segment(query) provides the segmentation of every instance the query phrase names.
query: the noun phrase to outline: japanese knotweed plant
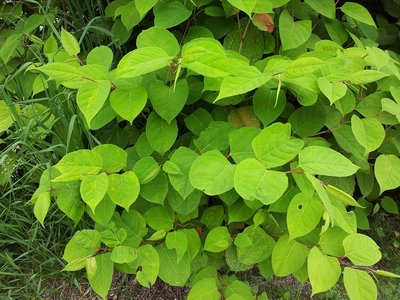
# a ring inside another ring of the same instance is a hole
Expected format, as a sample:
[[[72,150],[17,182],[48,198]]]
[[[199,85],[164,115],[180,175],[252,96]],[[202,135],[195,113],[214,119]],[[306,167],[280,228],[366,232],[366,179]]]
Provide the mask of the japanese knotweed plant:
[[[65,271],[86,270],[90,284],[101,297],[106,298],[115,269],[134,275],[141,286],[150,287],[158,278],[171,285],[192,287],[187,299],[268,299],[265,293],[257,296],[247,283],[223,274],[256,268],[265,278],[294,275],[301,283],[310,280],[313,295],[330,289],[342,278],[350,299],[377,299],[374,275],[400,277],[395,274],[373,267],[381,258],[379,247],[372,239],[356,230],[368,228],[367,214],[380,205],[392,213],[398,209],[393,199],[382,193],[400,187],[399,131],[400,87],[399,59],[397,53],[379,48],[379,39],[388,38],[383,20],[377,25],[367,10],[359,4],[347,2],[336,9],[334,0],[299,0],[147,1],[115,0],[106,8],[106,15],[115,19],[112,31],[122,44],[139,28],[135,48],[116,62],[111,47],[95,47],[83,58],[79,43],[71,33],[62,28],[60,36],[62,50],[52,35],[42,45],[49,62],[29,69],[41,78],[76,92],[76,102],[88,129],[94,131],[118,123],[138,133],[129,147],[107,144],[68,153],[56,164],[43,173],[39,187],[32,198],[35,216],[43,225],[52,197],[66,215],[77,224],[85,212],[95,221],[94,228],[77,231],[64,250]],[[5,130],[13,124],[7,106],[0,102],[1,113],[6,116]],[[151,10],[155,18],[145,16]]]

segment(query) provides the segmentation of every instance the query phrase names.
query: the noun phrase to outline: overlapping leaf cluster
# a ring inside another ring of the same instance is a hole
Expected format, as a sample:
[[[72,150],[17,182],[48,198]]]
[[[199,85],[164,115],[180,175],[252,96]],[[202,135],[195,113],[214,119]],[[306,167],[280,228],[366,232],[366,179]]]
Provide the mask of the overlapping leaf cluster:
[[[115,21],[111,31],[122,45],[138,27],[135,48],[116,62],[111,47],[98,46],[83,57],[78,40],[63,28],[58,42],[52,35],[44,42],[43,49],[48,61],[30,70],[43,85],[34,84],[34,93],[42,93],[50,83],[76,93],[76,102],[88,131],[123,126],[133,134],[125,136],[128,142],[104,143],[90,150],[82,149],[68,153],[56,164],[43,173],[39,187],[32,198],[36,217],[43,225],[53,197],[61,210],[77,224],[85,213],[95,221],[94,228],[78,231],[67,245],[63,256],[67,271],[86,270],[90,285],[104,299],[110,287],[114,268],[135,276],[141,285],[148,287],[159,278],[173,286],[191,286],[188,299],[254,299],[257,292],[234,276],[222,276],[225,270],[236,272],[257,268],[264,278],[293,275],[302,283],[310,279],[313,294],[329,290],[342,278],[350,299],[376,299],[377,291],[372,274],[395,277],[399,276],[372,268],[382,257],[378,246],[368,235],[357,233],[358,229],[368,229],[368,214],[382,206],[385,210],[396,213],[395,201],[382,193],[400,187],[400,154],[398,133],[400,105],[400,74],[398,53],[381,48],[391,37],[386,29],[391,27],[379,18],[377,25],[366,8],[349,1],[337,8],[333,0],[283,0],[163,1],[115,0],[106,8],[106,15]],[[4,116],[0,130],[7,130],[13,123],[9,107],[0,101],[0,111]],[[11,56],[2,51],[2,59],[6,62]],[[6,42],[11,43],[18,37],[10,36]],[[267,299],[262,293],[256,299]]]

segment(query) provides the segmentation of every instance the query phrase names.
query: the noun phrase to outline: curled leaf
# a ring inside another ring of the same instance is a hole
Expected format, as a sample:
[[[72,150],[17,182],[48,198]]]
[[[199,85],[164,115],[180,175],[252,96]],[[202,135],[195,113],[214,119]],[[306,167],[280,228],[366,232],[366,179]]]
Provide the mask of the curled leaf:
[[[272,33],[274,30],[274,23],[273,18],[270,14],[266,13],[257,13],[253,15],[253,20],[252,18],[253,23],[259,30],[266,31],[270,33]]]

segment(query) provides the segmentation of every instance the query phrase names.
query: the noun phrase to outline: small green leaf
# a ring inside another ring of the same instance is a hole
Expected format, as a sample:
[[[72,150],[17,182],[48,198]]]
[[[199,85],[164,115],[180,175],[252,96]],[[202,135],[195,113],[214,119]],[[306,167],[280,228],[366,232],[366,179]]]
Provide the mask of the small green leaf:
[[[312,295],[329,290],[331,288],[335,285],[339,278],[341,274],[341,269],[340,264],[337,258],[325,255],[315,246],[310,250],[308,258],[308,272],[312,288]]]
[[[188,295],[188,300],[219,300],[221,297],[217,284],[217,279],[215,278],[206,278],[196,282],[190,291]]]
[[[235,165],[232,165],[218,150],[213,150],[205,153],[195,159],[191,167],[189,174],[190,181],[193,186],[208,195],[216,195],[224,193],[233,188],[234,184]]]
[[[232,242],[232,239],[227,227],[220,226],[212,229],[207,235],[204,246],[204,250],[211,252],[219,252],[223,251],[228,248],[229,248]]]
[[[137,176],[141,185],[145,184],[149,182],[155,178],[158,174],[160,170],[160,167],[157,161],[151,156],[145,156],[135,163],[134,168],[133,166],[133,171]]]
[[[302,169],[306,172],[310,174],[314,174],[331,176],[340,177],[346,177],[354,174],[359,168],[344,156],[338,152],[329,148],[318,146],[311,146],[305,148],[300,152],[299,157],[299,164]]]
[[[99,145],[92,149],[92,153],[93,152],[99,155],[102,159],[102,166],[106,171],[110,173],[114,172],[118,172],[127,166],[127,155],[126,151],[115,145],[111,144],[102,144],[104,145]]]
[[[381,199],[381,205],[386,212],[393,214],[399,214],[399,211],[397,203],[390,197],[388,196],[386,196]]]
[[[113,60],[113,54],[112,50],[108,47],[103,45],[94,48],[89,52],[86,59],[86,63],[89,64],[101,65],[107,68],[108,69],[110,68]]]
[[[81,195],[83,200],[92,210],[94,213],[96,207],[104,197],[106,195],[109,183],[108,178],[106,173],[101,173],[97,175],[89,175],[84,177],[81,183],[80,190]]]
[[[223,151],[227,149],[229,144],[229,133],[236,129],[230,122],[213,121],[209,125],[200,135],[199,137],[193,141],[195,145],[199,150],[202,153],[213,150],[218,150]]]
[[[341,82],[332,82],[325,77],[321,77],[319,78],[318,79],[318,86],[323,94],[327,97],[331,104],[342,98],[346,95],[347,89],[347,85]]]
[[[382,154],[376,159],[375,164],[375,176],[378,183],[380,187],[380,194],[387,190],[391,190],[396,188],[400,186],[400,159],[394,155],[388,154],[389,155]]]
[[[175,249],[176,253],[177,260],[177,264],[182,259],[186,252],[188,247],[188,242],[186,234],[182,231],[174,231],[168,233],[165,240],[166,246],[169,249]]]
[[[343,244],[345,251],[345,255],[350,259],[353,264],[360,266],[371,266],[378,262],[381,259],[382,255],[377,244],[369,237],[365,235],[361,234],[351,234],[344,239]]]
[[[146,15],[148,11],[150,11],[153,7],[158,1],[159,0],[135,0],[135,6],[140,15],[141,19],[142,18]]]
[[[164,244],[160,244],[156,249],[159,255],[160,265],[159,272],[158,276],[165,282],[170,285],[175,286],[179,286],[181,287],[185,285],[191,273],[190,266],[190,260],[188,255],[183,256],[181,259],[178,259],[178,255],[176,251],[170,249]]]
[[[124,208],[128,211],[131,204],[135,202],[139,194],[140,186],[139,180],[134,172],[129,171],[122,174],[112,174],[108,176],[109,183],[107,193],[111,200],[118,205]]]
[[[345,267],[344,270],[344,274],[343,279],[346,290],[350,300],[373,300],[377,299],[377,288],[375,283],[373,279],[369,276],[367,271],[361,270]]]
[[[373,19],[367,9],[363,6],[357,3],[351,2],[347,2],[340,8],[343,13],[352,18],[362,23],[372,26],[376,28],[376,25]]]
[[[77,150],[66,155],[55,165],[56,169],[60,171],[61,174],[66,175],[76,176],[95,175],[101,170],[102,166],[102,159],[99,155],[92,151],[88,150]]]
[[[147,102],[147,93],[146,89],[140,86],[135,86],[137,87],[132,87],[128,90],[122,89],[117,89],[113,90],[110,94],[110,104],[113,110],[120,116],[132,124],[133,120],[137,117],[144,108]]]
[[[107,295],[109,290],[111,286],[113,276],[114,266],[113,262],[111,259],[111,253],[105,253],[107,254],[96,255],[98,256],[88,258],[86,261],[86,271],[87,275],[90,285],[96,293],[104,299],[107,299]]]
[[[335,187],[328,184],[326,187],[326,191],[330,197],[336,200],[341,202],[346,205],[349,205],[357,207],[364,208],[364,207],[359,204],[354,198],[345,192]]]
[[[137,249],[131,247],[125,246],[116,246],[112,251],[111,256],[111,260],[115,263],[121,264],[134,262],[133,261],[138,258],[138,253]]]
[[[305,4],[306,3],[313,9],[317,12],[326,17],[331,19],[335,19],[336,15],[336,5],[334,0],[305,0]]]
[[[329,227],[325,232],[321,234],[319,242],[319,245],[325,253],[326,253],[333,256],[340,257],[344,256],[345,253],[343,245],[343,241],[344,239],[348,234],[340,228],[336,227]]]
[[[183,3],[178,1],[171,1],[173,2],[166,3],[160,2],[155,6],[153,10],[154,16],[154,25],[164,28],[170,28],[180,24],[189,18],[192,13],[191,10],[187,9]]]
[[[50,196],[50,192],[46,191],[40,193],[39,194],[34,205],[34,214],[36,218],[41,224],[43,227],[44,225],[44,220],[48,212],[50,205],[51,201]]]
[[[164,202],[167,196],[169,189],[169,184],[167,175],[162,171],[159,171],[157,176],[155,177],[149,182],[145,184],[141,185],[140,191],[140,195],[146,200],[152,203],[154,203],[164,205]]]
[[[230,4],[246,13],[250,18],[252,14],[252,13],[255,8],[258,1],[256,0],[227,0]]]
[[[141,270],[136,273],[136,277],[141,285],[148,288],[156,281],[160,266],[160,262],[158,253],[152,245],[148,244],[139,248],[137,265],[142,267]]]
[[[177,121],[174,120],[169,124],[154,112],[152,112],[149,117],[146,124],[146,133],[147,139],[151,147],[156,151],[162,155],[170,149],[174,143],[177,137],[178,133]]]
[[[400,279],[400,275],[390,272],[383,270],[372,270],[374,273],[378,275],[387,277]]]
[[[154,206],[147,210],[144,216],[148,225],[155,230],[163,230],[168,231],[172,229],[174,224],[175,219],[175,215],[174,213],[170,208],[161,206]]]
[[[262,131],[258,128],[250,127],[243,127],[233,131],[229,133],[229,138],[230,154],[236,163],[239,163],[244,160],[248,158],[256,158],[252,146],[251,141]]]
[[[72,56],[74,56],[80,53],[80,47],[78,43],[78,42],[74,36],[63,28],[61,30],[61,43],[63,47],[68,54]]]
[[[184,119],[185,124],[190,131],[197,136],[199,136],[203,130],[205,130],[208,126],[213,120],[213,119],[210,113],[206,110],[200,107],[199,107],[190,115]]]

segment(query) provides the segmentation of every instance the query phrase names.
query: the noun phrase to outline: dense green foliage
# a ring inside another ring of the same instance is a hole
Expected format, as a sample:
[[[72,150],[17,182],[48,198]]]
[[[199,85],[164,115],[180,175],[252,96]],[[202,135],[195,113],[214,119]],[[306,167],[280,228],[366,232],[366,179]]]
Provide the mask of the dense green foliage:
[[[365,7],[355,2],[337,3],[333,0],[202,0],[196,1],[114,0],[85,24],[61,22],[55,3],[28,1],[29,5],[3,3],[0,56],[1,66],[0,112],[1,154],[0,185],[13,188],[11,176],[22,171],[24,180],[39,184],[31,199],[36,217],[44,227],[53,199],[59,209],[76,225],[91,219],[93,224],[74,233],[64,250],[65,271],[86,270],[88,280],[96,293],[105,299],[111,285],[114,269],[134,275],[141,285],[149,287],[159,278],[170,285],[192,287],[187,299],[268,299],[227,271],[238,272],[256,268],[264,278],[294,275],[299,282],[311,281],[312,295],[330,290],[341,277],[350,299],[377,299],[375,276],[400,277],[392,273],[374,268],[382,257],[378,244],[360,230],[369,230],[368,215],[382,208],[389,213],[399,213],[390,191],[400,187],[400,102],[399,29],[390,22],[400,16],[400,1],[382,1],[384,14],[372,16]],[[31,147],[35,159],[21,163],[20,143]]]

